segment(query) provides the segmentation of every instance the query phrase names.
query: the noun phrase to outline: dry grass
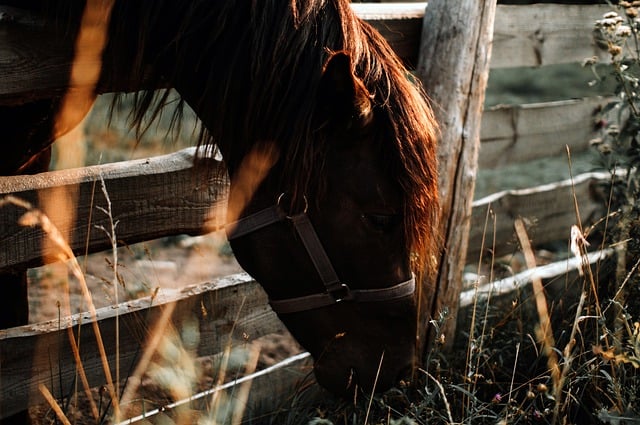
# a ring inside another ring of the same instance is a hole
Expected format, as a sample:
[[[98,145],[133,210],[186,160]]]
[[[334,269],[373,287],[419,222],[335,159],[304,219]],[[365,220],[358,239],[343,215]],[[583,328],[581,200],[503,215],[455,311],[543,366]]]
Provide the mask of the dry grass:
[[[223,384],[255,370],[260,352],[260,344],[248,344],[244,347],[232,347],[231,338],[217,366],[208,368],[209,384],[203,384],[207,379],[202,361],[195,356],[199,338],[199,324],[196,318],[180,320],[180,328],[176,328],[172,323],[173,304],[169,304],[149,334],[135,369],[128,378],[122,377],[110,369],[107,352],[115,347],[116,357],[116,370],[120,370],[119,359],[119,325],[116,318],[116,341],[103,341],[94,303],[79,260],[75,257],[64,236],[48,216],[27,202],[8,195],[0,201],[0,207],[10,204],[26,210],[19,222],[25,226],[39,226],[54,247],[52,256],[66,266],[81,287],[85,304],[91,315],[91,326],[96,337],[104,374],[105,386],[98,389],[91,389],[81,361],[79,339],[71,328],[68,333],[69,341],[76,360],[76,369],[82,389],[76,389],[76,394],[69,394],[57,399],[52,388],[40,384],[40,392],[49,405],[52,415],[45,413],[39,418],[35,417],[37,423],[50,423],[57,422],[78,424],[89,423],[118,423],[154,409],[153,417],[159,415],[175,423],[240,423],[251,385],[251,379],[229,390]],[[112,244],[112,258],[110,262],[113,276],[109,283],[114,287],[114,293],[118,293],[118,287],[126,285],[118,271],[117,222],[112,219],[108,193],[103,181],[101,193],[107,200],[107,207],[99,209],[110,218],[110,227],[102,229],[108,234]],[[194,411],[191,401],[193,394],[204,386],[208,392],[203,408]],[[66,295],[60,309],[60,316],[70,316],[72,308],[67,287],[62,290]],[[123,394],[120,386],[127,384]],[[156,394],[149,394],[151,387]]]
[[[330,425],[395,424],[513,424],[517,423],[574,424],[640,424],[640,323],[620,301],[626,285],[637,272],[639,260],[629,266],[622,279],[614,281],[617,259],[608,257],[591,264],[587,252],[589,234],[609,224],[608,216],[590,228],[582,230],[580,225],[574,226],[571,240],[567,241],[567,251],[578,260],[578,269],[543,281],[534,274],[531,285],[517,289],[506,295],[492,296],[491,290],[480,292],[476,281],[476,294],[469,308],[462,310],[458,323],[459,335],[452,351],[443,351],[441,345],[436,344],[426,358],[424,374],[414,385],[395,389],[372,398],[360,394],[353,402],[322,405],[308,410],[304,423]],[[515,224],[527,267],[534,270],[537,261],[524,222],[518,218]],[[431,323],[437,330],[448,318],[443,315]],[[494,219],[489,209],[487,213],[487,228]],[[597,248],[610,248],[609,244],[602,242]],[[493,266],[495,258],[488,261]]]
[[[289,407],[260,423],[295,424],[351,424],[554,423],[637,423],[638,414],[640,351],[640,326],[619,301],[638,264],[633,265],[619,287],[603,295],[602,273],[586,260],[586,246],[579,231],[572,242],[575,255],[583,259],[582,274],[574,280],[543,282],[535,278],[531,292],[512,293],[508,298],[477,296],[468,312],[470,318],[457,341],[458,352],[445,352],[437,343],[427,357],[425,368],[415,383],[375,396],[360,393],[351,401],[326,400],[309,404],[305,390],[293,396]],[[245,385],[232,397],[213,391],[202,411],[196,411],[191,399],[198,386],[199,367],[185,334],[196,334],[198,330],[176,329],[169,324],[170,310],[166,310],[166,316],[149,335],[136,370],[131,374],[123,396],[118,389],[119,379],[107,383],[106,391],[91,390],[84,383],[84,413],[65,419],[72,423],[102,423],[148,413],[155,414],[151,422],[192,423],[239,423],[248,389]],[[82,269],[55,227],[44,214],[19,200],[7,198],[2,202],[11,202],[26,209],[22,224],[41,226],[52,241],[59,246],[59,259],[65,261],[78,281],[84,281]],[[256,365],[256,352],[252,347],[233,354],[230,346],[220,360],[220,371],[232,370],[231,375],[251,372]],[[516,225],[528,268],[535,268],[535,260],[523,221]],[[160,404],[174,407],[164,413],[147,399],[149,392],[139,391],[144,381],[167,400]],[[69,404],[55,402],[47,389],[41,388],[59,419],[73,410]],[[112,236],[113,251],[117,251],[116,222],[112,222],[111,228],[103,229]],[[437,328],[450,319],[444,315],[431,323]],[[86,305],[91,309],[92,302],[89,290],[83,290]],[[123,284],[114,266],[113,286]],[[208,385],[212,389],[222,384],[224,378],[217,378]],[[487,227],[496,219],[488,210]],[[119,264],[115,253],[111,264]],[[559,282],[563,292],[555,292]],[[106,365],[105,375],[112,374]],[[103,197],[109,193],[103,188]]]

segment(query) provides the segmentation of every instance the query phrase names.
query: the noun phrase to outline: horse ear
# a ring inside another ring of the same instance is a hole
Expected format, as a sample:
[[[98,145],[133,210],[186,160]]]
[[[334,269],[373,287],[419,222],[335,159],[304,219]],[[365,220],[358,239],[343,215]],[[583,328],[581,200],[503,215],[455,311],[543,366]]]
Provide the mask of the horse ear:
[[[353,74],[350,56],[344,52],[336,52],[330,57],[324,67],[319,89],[319,96],[320,110],[325,112],[330,123],[349,129],[366,127],[373,120],[373,108],[371,96],[361,80]]]

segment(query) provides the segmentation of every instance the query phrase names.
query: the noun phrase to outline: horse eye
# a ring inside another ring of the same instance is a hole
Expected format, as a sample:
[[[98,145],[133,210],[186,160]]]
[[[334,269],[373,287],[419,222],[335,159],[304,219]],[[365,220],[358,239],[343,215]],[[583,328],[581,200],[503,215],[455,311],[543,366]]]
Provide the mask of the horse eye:
[[[399,222],[399,215],[391,214],[363,214],[362,217],[365,222],[372,228],[377,231],[387,231],[392,227]]]

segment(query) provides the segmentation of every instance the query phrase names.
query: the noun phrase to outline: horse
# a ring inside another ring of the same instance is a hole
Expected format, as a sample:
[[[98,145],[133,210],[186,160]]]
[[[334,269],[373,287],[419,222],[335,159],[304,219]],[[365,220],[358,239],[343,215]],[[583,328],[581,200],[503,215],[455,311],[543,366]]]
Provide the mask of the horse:
[[[434,276],[438,242],[435,230],[438,206],[436,144],[438,127],[428,100],[422,89],[378,32],[354,15],[348,0],[182,0],[115,0],[110,8],[100,75],[95,87],[95,93],[119,80],[128,80],[128,91],[136,91],[132,126],[144,127],[144,117],[159,115],[167,95],[144,88],[171,87],[180,95],[181,103],[191,106],[203,124],[197,143],[203,154],[214,145],[221,152],[230,180],[227,234],[238,263],[264,287],[275,312],[302,346],[312,354],[317,383],[336,394],[350,397],[357,391],[383,391],[410,375],[420,347],[421,309],[426,308],[420,285]],[[62,102],[57,97],[7,109],[0,119],[6,132],[18,142],[1,171],[6,174],[36,172],[46,168],[55,112]],[[17,3],[17,7],[29,7],[55,24],[61,39],[73,46],[84,2],[62,2],[44,7],[36,0]],[[13,291],[12,310],[20,310],[25,299],[23,275],[4,276],[2,291]],[[24,309],[0,322],[5,327],[25,322]]]

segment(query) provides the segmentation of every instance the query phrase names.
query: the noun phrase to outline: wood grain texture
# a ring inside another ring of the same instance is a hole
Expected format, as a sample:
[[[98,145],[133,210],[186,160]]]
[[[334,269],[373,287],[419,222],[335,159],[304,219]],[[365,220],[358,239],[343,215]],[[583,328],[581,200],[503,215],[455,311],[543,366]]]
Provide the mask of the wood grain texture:
[[[597,136],[595,125],[595,113],[611,99],[597,97],[589,98],[535,104],[498,106],[484,111],[482,118],[481,145],[478,162],[481,169],[493,169],[510,164],[523,163],[537,159],[565,155],[567,145],[574,153],[589,149],[588,141]]]
[[[604,54],[595,48],[591,38],[592,24],[608,10],[607,5],[571,5],[535,4],[524,6],[513,6],[501,5],[496,9],[491,68],[508,67],[539,66],[562,63],[580,62],[584,59],[596,55],[604,59]],[[71,44],[63,41],[53,33],[45,31],[36,18],[11,8],[8,13],[16,19],[9,25],[0,25],[0,87],[0,104],[10,104],[58,95],[66,89],[73,50]],[[419,54],[424,14],[427,3],[356,3],[352,5],[357,14],[381,32],[405,63],[411,66],[415,66]],[[123,80],[119,86],[98,88],[100,92],[131,90],[130,84]],[[454,51],[460,50],[460,46],[451,46]],[[0,12],[7,8],[0,5]],[[428,24],[437,26],[438,22]]]
[[[589,253],[584,259],[573,257],[520,272],[490,283],[485,283],[484,276],[468,276],[474,279],[478,279],[480,284],[473,289],[469,289],[461,294],[461,309],[458,318],[460,327],[472,333],[471,324],[475,314],[477,332],[479,319],[482,324],[482,329],[499,329],[500,334],[535,335],[540,319],[536,305],[532,281],[534,276],[542,281],[544,292],[550,312],[550,317],[556,341],[564,341],[576,314],[577,306],[582,295],[586,277],[580,275],[579,268],[588,264],[596,282],[605,282],[608,274],[615,266],[615,256],[612,249]],[[463,350],[468,347],[469,332],[458,332],[456,346]],[[508,351],[512,347],[504,347]]]
[[[501,5],[496,8],[491,68],[534,67],[556,64],[581,62],[586,58],[596,56],[603,60],[607,58],[607,53],[597,48],[592,40],[593,23],[611,8],[606,5],[531,4],[522,6]],[[399,55],[409,64],[414,64],[419,49],[421,21],[428,3],[387,3],[353,4],[354,9],[362,19],[366,20],[382,33]]]
[[[607,53],[597,49],[592,39],[592,33],[595,20],[602,18],[602,15],[612,9],[607,5],[576,5],[538,4],[536,5],[516,6],[502,5],[496,10],[494,40],[494,53],[491,64],[492,68],[510,67],[541,66],[553,64],[581,62],[586,58],[597,56],[604,59]]]
[[[71,59],[73,55],[73,45],[69,43],[61,43],[53,32],[45,29],[42,20],[24,10],[0,5],[0,13],[4,14],[0,26],[0,91],[3,104],[20,103],[35,99],[60,95],[68,84],[68,77],[71,67]]]
[[[439,272],[437,278],[425,283],[427,299],[430,303],[427,314],[433,319],[446,309],[452,318],[456,318],[467,249],[467,237],[471,223],[473,197],[480,139],[480,127],[484,97],[488,76],[496,1],[462,0],[454,3],[441,0],[430,1],[425,16],[417,72],[427,92],[433,100],[436,116],[441,126],[441,134],[438,149],[440,196],[440,208],[439,223],[435,224],[436,234],[443,244],[439,258]],[[444,332],[446,340],[452,342],[455,331],[455,320],[448,320]]]
[[[582,258],[571,257],[564,260],[558,261],[520,272],[512,276],[486,283],[481,283],[476,289],[468,289],[461,293],[460,303],[462,308],[471,310],[476,300],[485,301],[490,298],[507,296],[509,304],[513,302],[513,293],[520,294],[520,299],[527,299],[520,293],[524,290],[531,292],[530,284],[534,275],[543,280],[545,288],[549,288],[554,283],[567,287],[566,282],[573,282],[579,279],[580,275],[579,270],[584,264]],[[611,256],[614,252],[611,249],[591,252],[586,255],[586,264],[595,265]],[[559,300],[559,297],[550,297],[551,300]],[[559,276],[565,276],[567,280],[558,278]],[[583,286],[576,284],[579,289]],[[469,316],[473,312],[468,312]]]
[[[164,310],[171,304],[174,309],[169,327],[179,333],[188,323],[197,323],[197,329],[195,345],[184,342],[185,348],[195,356],[211,355],[222,352],[228,346],[240,346],[258,337],[285,329],[269,307],[266,296],[261,287],[245,273],[221,278],[211,282],[187,287],[179,290],[161,289],[155,297],[147,297],[98,310],[97,318],[112,372],[115,376],[116,341],[115,335],[117,315],[120,329],[119,353],[122,377],[128,376],[142,355],[150,331]],[[57,321],[52,321],[0,331],[0,417],[4,417],[43,401],[37,386],[43,384],[57,397],[72,390],[74,385],[75,365],[69,340],[69,332],[79,339],[81,360],[91,386],[100,386],[106,382],[98,353],[96,338],[91,325],[93,319],[87,312]]]
[[[43,173],[31,176],[0,177],[0,199],[9,194],[32,203],[37,209],[46,203],[49,209],[45,214],[54,215],[60,212],[56,207],[58,201],[63,206],[69,199],[60,199],[70,194],[75,198],[70,201],[75,207],[75,222],[64,224],[63,234],[70,234],[69,245],[77,255],[100,251],[110,247],[110,241],[100,226],[109,229],[110,225],[109,217],[100,209],[108,206],[99,181],[102,177],[112,205],[112,215],[117,224],[117,237],[121,242],[134,243],[169,235],[184,234],[196,235],[206,233],[222,225],[225,219],[227,184],[226,180],[215,177],[220,174],[220,163],[212,158],[204,160],[197,167],[193,165],[195,149],[191,148],[169,155],[147,159]],[[43,264],[55,256],[56,247],[43,243],[44,234],[40,226],[28,227],[19,224],[26,209],[5,203],[0,214],[0,269],[31,267]]]
[[[574,202],[574,193],[579,207],[582,226],[587,227],[605,216],[606,212],[605,204],[600,200],[594,198],[594,185],[608,181],[610,177],[608,173],[586,173],[565,181],[524,189],[502,191],[474,201],[471,221],[466,264],[477,264],[480,257],[493,255],[497,257],[516,252],[519,248],[513,226],[514,220],[519,217],[529,223],[530,238],[533,245],[538,247],[551,242],[569,241],[571,225],[577,224]],[[492,242],[495,238],[497,243],[494,247]]]

